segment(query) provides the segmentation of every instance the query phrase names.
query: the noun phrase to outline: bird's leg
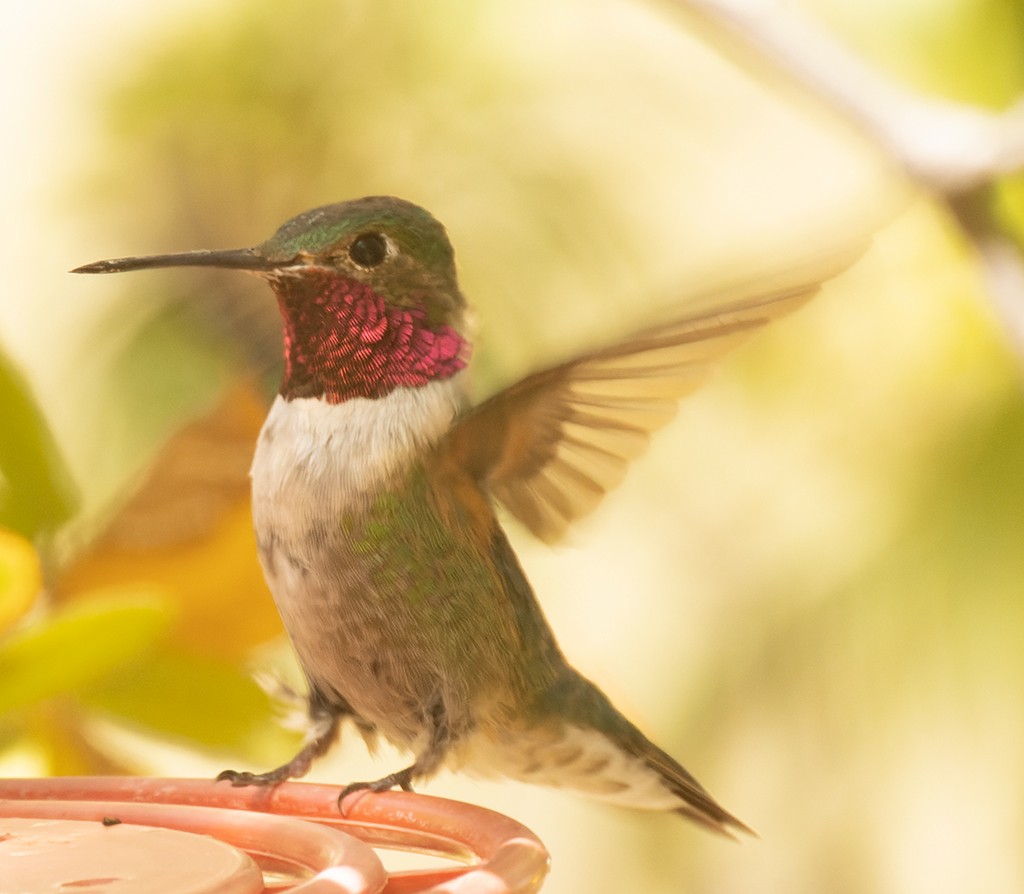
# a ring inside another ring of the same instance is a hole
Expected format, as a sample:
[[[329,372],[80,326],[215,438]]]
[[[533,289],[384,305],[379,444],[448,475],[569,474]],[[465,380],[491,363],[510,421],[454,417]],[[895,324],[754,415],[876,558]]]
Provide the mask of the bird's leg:
[[[322,708],[314,720],[311,732],[301,750],[288,762],[272,770],[258,774],[246,771],[224,770],[216,777],[216,781],[228,780],[232,786],[273,785],[290,779],[304,776],[309,770],[314,760],[328,750],[335,739],[340,721],[344,713]]]
[[[386,791],[396,787],[408,792],[413,791],[412,780],[418,777],[428,776],[438,769],[450,747],[453,739],[453,734],[442,701],[437,701],[430,712],[430,738],[425,748],[420,752],[412,765],[374,781],[351,783],[344,788],[338,798],[339,809],[347,795],[357,791],[366,790],[377,792]]]

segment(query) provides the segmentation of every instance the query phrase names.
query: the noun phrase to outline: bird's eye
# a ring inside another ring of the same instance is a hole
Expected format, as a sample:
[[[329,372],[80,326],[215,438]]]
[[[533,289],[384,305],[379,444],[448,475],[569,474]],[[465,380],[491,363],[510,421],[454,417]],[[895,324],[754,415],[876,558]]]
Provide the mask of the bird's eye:
[[[368,268],[376,267],[384,261],[387,255],[388,247],[384,236],[375,232],[370,232],[359,235],[349,246],[349,255],[353,262],[361,267]]]

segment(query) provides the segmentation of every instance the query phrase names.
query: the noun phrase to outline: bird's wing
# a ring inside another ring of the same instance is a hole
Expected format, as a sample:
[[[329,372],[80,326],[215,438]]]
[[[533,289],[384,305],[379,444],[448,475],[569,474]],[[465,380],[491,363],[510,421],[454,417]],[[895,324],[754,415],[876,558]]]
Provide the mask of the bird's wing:
[[[769,322],[805,304],[818,289],[815,283],[747,300],[636,333],[627,340],[536,373],[488,399],[463,417],[452,431],[446,446],[455,460],[541,540],[551,542],[561,537],[570,523],[595,508],[601,498],[623,478],[629,462],[645,448],[651,433],[668,422],[676,412],[678,399],[698,388],[714,361]]]

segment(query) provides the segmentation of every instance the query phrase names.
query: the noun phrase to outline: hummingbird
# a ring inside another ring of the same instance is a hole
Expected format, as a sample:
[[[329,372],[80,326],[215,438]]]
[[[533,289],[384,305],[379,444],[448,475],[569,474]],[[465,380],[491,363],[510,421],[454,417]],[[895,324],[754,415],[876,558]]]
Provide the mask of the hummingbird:
[[[262,773],[226,771],[218,776],[236,785],[270,785],[301,776],[334,743],[342,721],[352,721],[372,750],[378,735],[414,756],[411,764],[376,781],[353,783],[343,790],[406,788],[445,767],[569,789],[625,806],[677,813],[721,834],[750,830],[711,796],[692,774],[624,717],[600,689],[567,663],[495,511],[498,503],[542,541],[554,542],[614,486],[656,429],[673,417],[678,399],[700,385],[712,361],[773,320],[808,301],[818,284],[771,292],[668,322],[531,374],[475,406],[466,397],[470,337],[451,244],[442,224],[418,205],[386,195],[321,206],[286,221],[269,240],[250,248],[100,260],[72,272],[103,273],[183,266],[239,269],[265,279],[275,293],[283,323],[284,378],[258,439],[251,468],[253,521],[260,564],[306,679],[309,731],[299,753],[278,768]]]

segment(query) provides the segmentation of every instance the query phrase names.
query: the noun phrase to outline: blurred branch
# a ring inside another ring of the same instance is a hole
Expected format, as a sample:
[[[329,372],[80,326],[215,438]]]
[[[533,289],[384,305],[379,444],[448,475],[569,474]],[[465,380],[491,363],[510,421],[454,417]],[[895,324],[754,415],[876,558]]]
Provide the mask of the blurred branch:
[[[995,208],[994,182],[1001,176],[1024,171],[1024,96],[1004,112],[927,97],[890,80],[813,22],[776,3],[745,0],[671,0],[721,28],[768,63],[849,119],[903,169],[909,178],[945,202],[975,248],[987,278],[994,303],[1020,355],[1024,357],[1024,248],[1019,237],[1002,224]]]

